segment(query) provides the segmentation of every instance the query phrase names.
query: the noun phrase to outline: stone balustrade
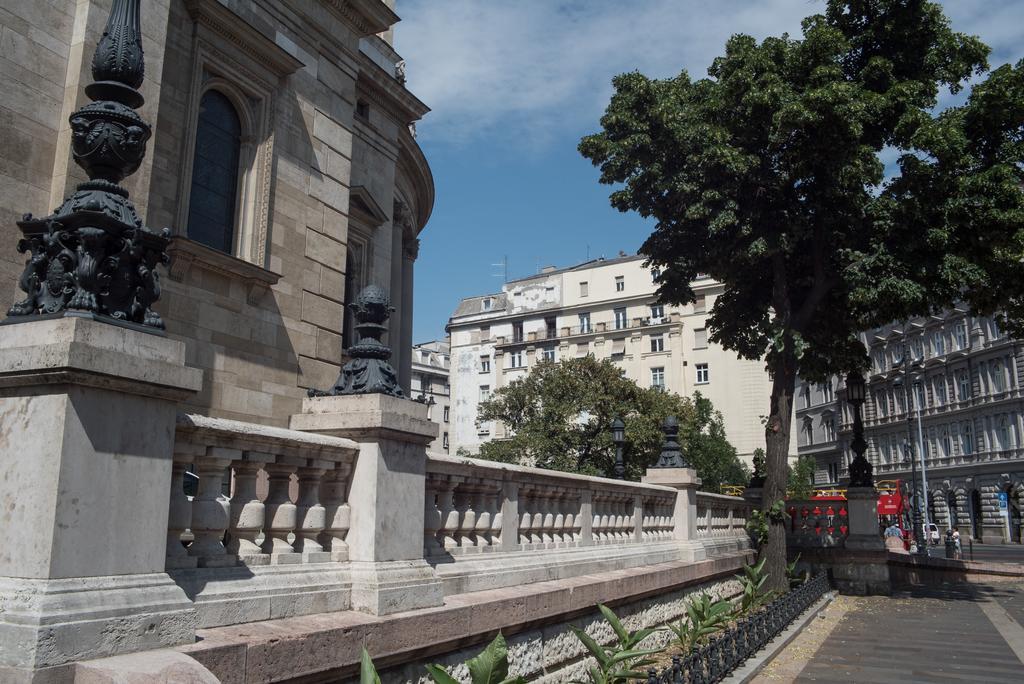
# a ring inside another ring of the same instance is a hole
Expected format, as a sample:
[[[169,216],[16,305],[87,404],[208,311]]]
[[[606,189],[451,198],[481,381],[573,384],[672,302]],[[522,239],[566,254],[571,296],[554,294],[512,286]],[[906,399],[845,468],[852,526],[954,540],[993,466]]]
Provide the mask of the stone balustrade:
[[[535,551],[632,544],[672,539],[674,527],[673,508],[677,492],[669,487],[641,484],[439,454],[428,454],[427,468],[424,535],[424,551],[427,558],[449,555],[456,558],[496,552]]]
[[[179,414],[176,427],[168,520],[167,569],[233,567],[343,561],[349,559],[346,538],[352,513],[347,499],[348,482],[359,447],[350,440],[197,415]],[[198,491],[190,498],[185,491],[185,477],[198,477]]]
[[[742,498],[697,491],[696,497],[697,503],[697,539],[727,539],[745,535],[747,518],[752,505]]]

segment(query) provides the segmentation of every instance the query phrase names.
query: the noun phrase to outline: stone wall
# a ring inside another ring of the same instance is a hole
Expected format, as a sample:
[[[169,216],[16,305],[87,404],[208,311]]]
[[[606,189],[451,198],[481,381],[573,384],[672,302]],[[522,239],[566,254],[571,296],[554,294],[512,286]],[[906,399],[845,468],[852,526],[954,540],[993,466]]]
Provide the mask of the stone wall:
[[[596,663],[570,628],[578,627],[603,645],[614,642],[615,636],[609,624],[595,606],[593,610],[569,620],[562,620],[516,632],[507,636],[511,677],[520,676],[541,682],[587,681],[587,670]],[[612,609],[629,630],[663,626],[677,621],[686,614],[686,605],[697,595],[707,592],[714,600],[735,598],[740,592],[739,582],[730,578],[716,578],[665,592],[660,595],[613,605]],[[431,663],[439,664],[460,681],[468,681],[469,674],[464,662],[477,655],[487,643],[483,643],[389,668],[380,673],[384,684],[398,684],[406,682],[429,684],[432,680],[428,677],[424,665]],[[670,643],[675,637],[670,631],[650,636],[642,645],[646,648],[656,648]],[[351,678],[345,681],[354,684],[359,679]]]

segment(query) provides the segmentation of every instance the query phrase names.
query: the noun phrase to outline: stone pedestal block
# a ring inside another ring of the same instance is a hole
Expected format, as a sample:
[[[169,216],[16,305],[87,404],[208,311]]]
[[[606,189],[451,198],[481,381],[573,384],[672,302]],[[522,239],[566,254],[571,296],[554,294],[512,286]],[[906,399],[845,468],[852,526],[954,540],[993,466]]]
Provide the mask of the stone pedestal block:
[[[8,534],[0,554],[0,667],[30,671],[78,660],[185,642],[194,639],[194,620],[189,600],[164,572],[177,402],[201,388],[201,372],[184,366],[185,351],[183,343],[127,327],[98,322],[86,317],[64,316],[0,326],[0,508]]]
[[[426,455],[426,447],[437,435],[437,425],[427,419],[427,407],[422,404],[381,394],[309,398],[303,402],[303,413],[292,416],[290,425],[293,429],[353,439],[359,443],[359,453],[352,474],[348,500],[350,507],[350,525],[346,539],[353,570],[352,607],[376,614],[383,614],[443,604],[442,587],[432,568],[423,561]]]
[[[846,548],[856,550],[884,550],[884,543],[880,534],[877,513],[878,491],[873,487],[849,487],[847,491],[847,503],[849,515],[849,532],[846,542]]]
[[[674,522],[673,538],[691,548],[690,560],[695,562],[707,559],[707,552],[697,538],[697,522],[696,493],[701,481],[694,468],[649,468],[641,479],[642,483],[672,487],[677,490],[673,512]]]

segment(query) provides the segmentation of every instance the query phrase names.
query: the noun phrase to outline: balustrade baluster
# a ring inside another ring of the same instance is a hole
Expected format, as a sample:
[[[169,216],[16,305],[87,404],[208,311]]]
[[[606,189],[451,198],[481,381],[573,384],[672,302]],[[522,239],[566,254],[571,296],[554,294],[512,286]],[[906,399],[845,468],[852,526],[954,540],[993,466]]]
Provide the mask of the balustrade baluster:
[[[492,550],[497,551],[502,550],[504,542],[503,532],[505,499],[504,492],[504,488],[501,482],[492,483],[491,495],[493,496],[493,514],[489,534]]]
[[[449,476],[442,484],[438,499],[439,507],[442,513],[443,519],[442,531],[443,535],[443,548],[450,553],[459,546],[457,536],[460,523],[460,512],[455,503],[455,491],[462,479],[456,476]]]
[[[298,469],[298,492],[296,509],[297,523],[295,533],[294,550],[302,556],[305,562],[321,562],[330,560],[330,554],[326,551],[317,539],[326,526],[326,511],[320,500],[321,481],[329,464],[315,461],[309,465]]]
[[[518,503],[520,519],[519,528],[519,543],[524,550],[532,548],[532,521],[533,517],[531,509],[534,503],[533,492],[526,487],[521,487],[518,494]]]
[[[338,561],[348,560],[348,547],[346,539],[351,523],[351,507],[347,500],[348,477],[351,471],[351,464],[339,462],[333,470],[328,472],[322,481],[320,499],[325,509],[325,527],[320,536],[322,547],[331,553],[331,560]]]
[[[197,566],[197,560],[189,555],[181,540],[182,534],[190,528],[192,515],[192,505],[184,491],[184,480],[185,474],[194,457],[190,454],[180,451],[176,444],[172,469],[172,479],[169,500],[168,531],[165,565],[166,569],[190,568]]]
[[[274,463],[267,464],[265,470],[268,476],[268,495],[264,503],[266,512],[265,537],[262,547],[264,553],[270,554],[270,559],[272,564],[296,563],[301,561],[301,555],[297,554],[288,540],[288,536],[295,531],[297,520],[297,506],[290,500],[289,491],[291,475],[297,471],[299,463],[285,456],[278,456]]]
[[[530,527],[531,535],[531,544],[534,549],[543,549],[543,536],[544,508],[546,497],[546,491],[538,487],[532,488],[532,518]]]
[[[188,549],[189,555],[196,558],[200,567],[221,567],[234,565],[238,558],[227,552],[222,542],[229,525],[229,500],[223,494],[224,474],[231,462],[241,457],[241,450],[216,447],[207,447],[206,455],[196,459],[196,465],[200,479],[198,492],[192,503],[192,519],[191,528],[195,539]]]
[[[492,514],[491,486],[483,480],[476,484],[475,503],[477,514],[474,532],[475,540],[475,545],[483,551],[487,549],[491,543],[490,535]]]
[[[552,541],[555,547],[560,547],[564,545],[563,527],[565,522],[564,507],[566,503],[565,498],[565,488],[557,488],[553,491],[552,498],[553,518],[551,530],[551,535]]]
[[[460,551],[464,553],[475,545],[474,531],[476,520],[476,512],[473,507],[473,499],[474,495],[468,482],[464,482],[458,488],[456,494],[456,506],[459,512],[458,541]]]
[[[265,463],[273,461],[273,455],[259,452],[244,452],[242,460],[233,462],[234,488],[230,504],[230,539],[227,550],[236,555],[248,564],[256,564],[268,560],[256,540],[265,527],[265,505],[257,497],[257,482],[258,472]]]

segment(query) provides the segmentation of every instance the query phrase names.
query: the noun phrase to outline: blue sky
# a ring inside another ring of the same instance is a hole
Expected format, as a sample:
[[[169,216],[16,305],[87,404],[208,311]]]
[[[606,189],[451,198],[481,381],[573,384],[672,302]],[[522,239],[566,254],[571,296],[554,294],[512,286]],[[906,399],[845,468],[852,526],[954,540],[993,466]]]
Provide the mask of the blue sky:
[[[531,275],[544,265],[566,266],[590,258],[636,252],[652,226],[634,214],[621,214],[608,206],[608,187],[597,184],[597,171],[575,151],[580,137],[594,131],[611,94],[611,77],[636,68],[650,77],[670,77],[683,68],[700,77],[732,33],[747,33],[760,37],[788,32],[798,36],[800,19],[823,8],[822,0],[398,0],[396,10],[403,19],[396,27],[396,47],[407,61],[408,86],[434,110],[418,125],[418,139],[432,167],[436,186],[436,206],[423,238],[416,269],[414,342],[443,337],[445,324],[460,298],[499,290],[502,282],[500,262],[507,257],[509,278]],[[993,47],[992,66],[1024,59],[1024,3],[1017,0],[944,0],[955,30],[976,34]]]

